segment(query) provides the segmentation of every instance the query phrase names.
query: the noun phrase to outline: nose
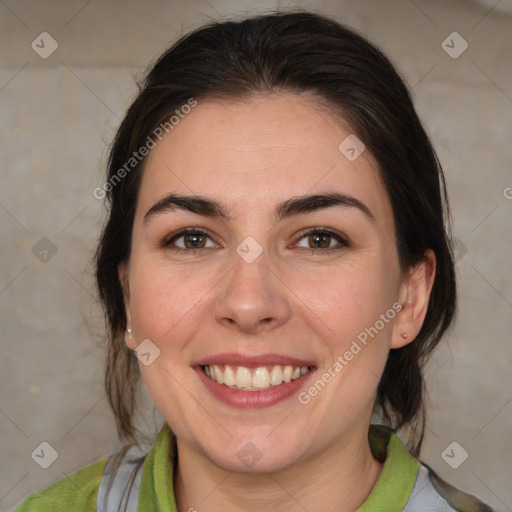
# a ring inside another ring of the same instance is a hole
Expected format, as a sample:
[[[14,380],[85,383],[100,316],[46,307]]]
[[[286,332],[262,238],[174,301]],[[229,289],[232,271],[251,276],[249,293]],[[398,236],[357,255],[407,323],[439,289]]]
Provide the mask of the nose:
[[[273,329],[283,324],[291,317],[291,292],[278,272],[270,268],[268,259],[264,251],[255,261],[249,263],[237,254],[234,259],[233,268],[221,282],[218,291],[213,308],[215,319],[226,327],[239,330],[245,333],[256,334],[261,331]]]

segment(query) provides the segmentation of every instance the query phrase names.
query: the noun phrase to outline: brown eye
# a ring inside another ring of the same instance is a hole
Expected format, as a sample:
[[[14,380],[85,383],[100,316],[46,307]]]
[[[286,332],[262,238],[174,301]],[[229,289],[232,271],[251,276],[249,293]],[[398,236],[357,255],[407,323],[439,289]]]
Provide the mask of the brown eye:
[[[214,247],[218,247],[211,239],[207,233],[199,229],[194,229],[188,228],[180,231],[171,237],[166,239],[162,244],[163,247],[172,249],[178,252],[193,252],[197,250],[206,249]],[[210,239],[211,245],[207,245]]]
[[[191,235],[185,235],[181,238],[183,238],[185,247],[191,249],[199,248],[203,248],[205,245],[205,239],[206,237],[202,234],[195,234]]]
[[[328,248],[330,245],[330,240],[331,236],[326,234],[317,234],[313,235],[308,236],[308,242],[312,245],[316,246],[318,248]]]
[[[298,244],[299,246],[314,252],[321,252],[321,250],[328,251],[340,249],[349,245],[348,241],[340,233],[325,229],[315,229],[305,233],[303,235],[299,240],[306,240],[306,245]],[[337,244],[332,244],[333,240],[337,241]]]

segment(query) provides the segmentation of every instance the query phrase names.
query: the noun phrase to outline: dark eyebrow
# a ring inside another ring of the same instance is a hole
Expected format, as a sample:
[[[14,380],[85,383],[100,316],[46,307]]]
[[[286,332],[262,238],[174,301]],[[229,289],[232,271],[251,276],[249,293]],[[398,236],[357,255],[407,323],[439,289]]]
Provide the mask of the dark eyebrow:
[[[273,217],[276,222],[295,215],[313,212],[319,210],[336,206],[360,209],[371,222],[375,224],[375,217],[367,206],[356,198],[350,195],[333,192],[293,197],[277,205]],[[185,196],[177,194],[169,194],[160,200],[147,211],[144,217],[144,222],[159,214],[174,211],[178,209],[189,211],[198,215],[209,217],[216,217],[228,221],[233,220],[226,205],[215,200],[201,196]]]

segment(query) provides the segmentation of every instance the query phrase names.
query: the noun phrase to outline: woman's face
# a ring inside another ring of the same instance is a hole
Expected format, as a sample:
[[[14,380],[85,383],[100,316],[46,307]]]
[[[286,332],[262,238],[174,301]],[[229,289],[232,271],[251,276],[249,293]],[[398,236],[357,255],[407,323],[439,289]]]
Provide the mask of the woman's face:
[[[153,400],[182,445],[229,471],[267,472],[285,468],[349,441],[355,435],[366,436],[378,384],[390,348],[403,345],[400,305],[407,302],[407,286],[402,282],[396,249],[392,211],[374,161],[366,150],[355,159],[360,148],[354,146],[351,131],[316,106],[312,98],[291,94],[261,95],[247,102],[200,101],[149,153],[137,202],[130,262],[119,272],[125,286],[128,323],[134,334],[126,340],[132,350],[144,342],[138,352],[143,379]],[[174,204],[171,195],[186,199],[198,196],[215,206],[194,201],[190,209]],[[337,201],[306,197],[339,194]],[[217,375],[216,382],[204,372]],[[191,233],[179,234],[186,227]]]

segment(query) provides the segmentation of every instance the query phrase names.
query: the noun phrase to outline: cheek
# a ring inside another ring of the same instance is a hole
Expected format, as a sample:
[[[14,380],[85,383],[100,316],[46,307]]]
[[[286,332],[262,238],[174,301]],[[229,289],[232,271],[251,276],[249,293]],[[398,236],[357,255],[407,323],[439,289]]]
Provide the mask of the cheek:
[[[336,339],[344,339],[347,335],[353,336],[366,327],[374,324],[381,314],[391,307],[394,295],[385,269],[372,257],[365,263],[362,257],[359,261],[350,262],[346,265],[341,266],[326,274],[321,278],[317,278],[313,281],[309,279],[304,284],[304,290],[303,294],[307,299],[307,305],[320,316],[325,323],[335,334]]]
[[[156,265],[142,258],[138,261],[134,261],[131,279],[132,305],[133,322],[139,336],[143,336],[155,340],[155,343],[169,335],[172,331],[179,328],[188,315],[198,304],[203,293],[203,287],[199,288],[199,275],[190,275],[177,269],[171,269],[163,265]]]

